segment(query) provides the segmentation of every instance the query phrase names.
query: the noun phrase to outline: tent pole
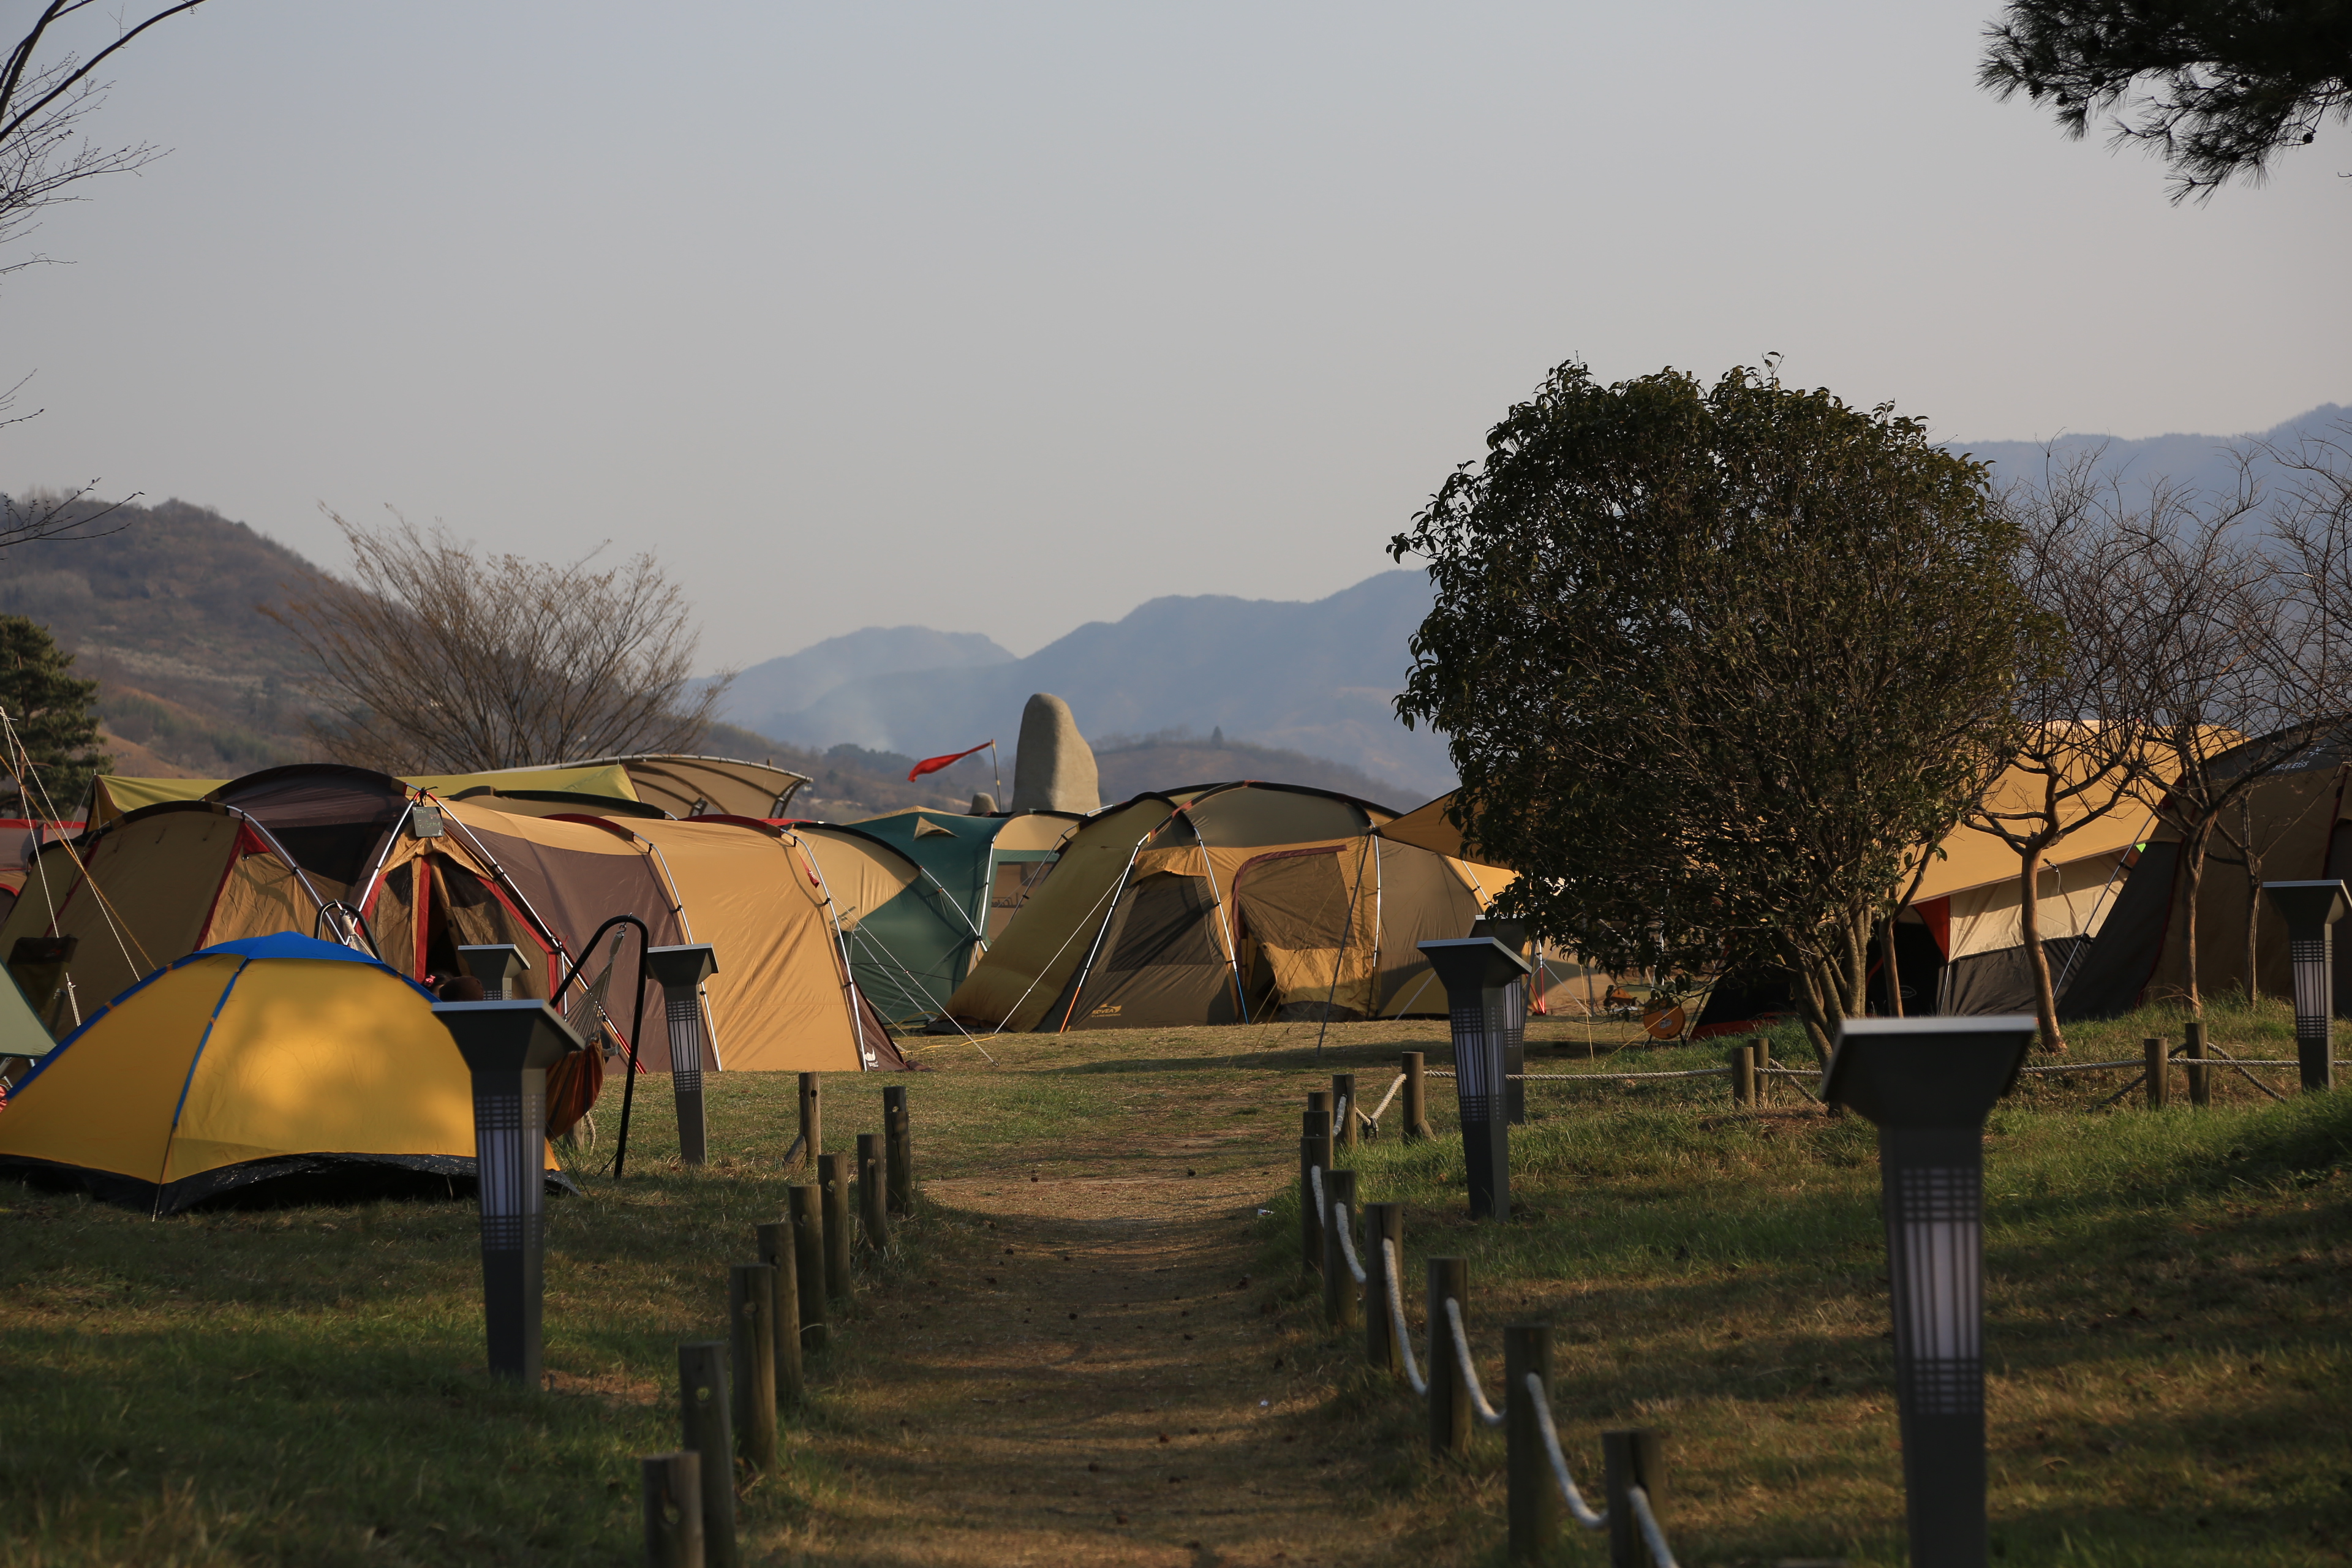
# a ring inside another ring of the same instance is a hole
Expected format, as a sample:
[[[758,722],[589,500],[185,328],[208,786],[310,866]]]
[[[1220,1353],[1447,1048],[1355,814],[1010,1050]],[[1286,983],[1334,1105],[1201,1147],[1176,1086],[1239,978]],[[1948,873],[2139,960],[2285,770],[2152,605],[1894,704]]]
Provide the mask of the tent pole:
[[[1055,1033],[1066,1032],[1070,1019],[1074,1015],[1095,961],[1116,914],[1118,901],[1131,873],[1135,858],[1143,845],[1152,835],[1147,833],[1130,852],[1130,858],[1112,892],[1110,903],[1079,973],[1070,1004]]]
[[[1224,938],[1229,967],[1235,989],[1239,1023],[1247,1024],[1249,1012],[1245,992],[1238,967],[1237,946],[1231,922],[1224,909],[1216,879],[1214,864],[1209,854],[1203,837],[1187,810],[1184,814],[1185,824],[1194,832],[1196,843],[1206,868],[1222,934]]]
[[[1343,927],[1341,942],[1335,958],[1333,977],[1327,994],[1326,1010],[1320,1022],[1315,1050],[1315,1059],[1318,1067],[1322,1061],[1323,1047],[1348,941],[1352,931],[1352,917],[1357,900],[1360,893],[1364,866],[1364,853],[1360,850],[1357,887],[1352,890]],[[1371,841],[1369,831],[1366,837],[1367,847]]]

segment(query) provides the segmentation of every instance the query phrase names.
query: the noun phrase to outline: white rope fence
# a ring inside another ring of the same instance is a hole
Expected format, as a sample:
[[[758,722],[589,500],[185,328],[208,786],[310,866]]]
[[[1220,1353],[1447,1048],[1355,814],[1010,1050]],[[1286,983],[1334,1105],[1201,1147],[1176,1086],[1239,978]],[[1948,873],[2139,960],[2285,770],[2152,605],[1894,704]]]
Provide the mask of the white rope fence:
[[[1385,1342],[1371,1345],[1375,1363],[1392,1365],[1417,1399],[1459,1399],[1480,1426],[1508,1428],[1515,1458],[1511,1468],[1513,1550],[1518,1553],[1523,1517],[1538,1517],[1518,1489],[1525,1483],[1554,1489],[1568,1517],[1587,1531],[1610,1531],[1614,1517],[1629,1521],[1650,1568],[1679,1568],[1643,1481],[1653,1478],[1631,1465],[1622,1477],[1612,1459],[1612,1502],[1596,1510],[1579,1487],[1566,1456],[1543,1375],[1533,1370],[1522,1375],[1505,1405],[1497,1407],[1484,1392],[1468,1340],[1462,1300],[1454,1291],[1440,1296],[1440,1263],[1432,1260],[1432,1319],[1426,1352],[1433,1374],[1441,1359],[1451,1373],[1446,1387],[1433,1395],[1433,1376],[1423,1372],[1402,1302],[1401,1248],[1391,1235],[1379,1237],[1377,1277],[1362,1264],[1353,1236],[1353,1216],[1347,1200],[1330,1194],[1319,1165],[1307,1166],[1310,1195],[1332,1244],[1324,1256],[1339,1259],[1366,1296],[1365,1305],[1384,1319]],[[1612,1433],[1610,1440],[1625,1440],[1627,1455],[1642,1450],[1636,1440],[1651,1434]],[[1539,1449],[1540,1458],[1522,1466],[1522,1444]],[[1381,1299],[1376,1306],[1369,1299],[1376,1288]],[[1443,1423],[1433,1421],[1433,1442]],[[1525,1419],[1514,1424],[1514,1411],[1523,1412]]]

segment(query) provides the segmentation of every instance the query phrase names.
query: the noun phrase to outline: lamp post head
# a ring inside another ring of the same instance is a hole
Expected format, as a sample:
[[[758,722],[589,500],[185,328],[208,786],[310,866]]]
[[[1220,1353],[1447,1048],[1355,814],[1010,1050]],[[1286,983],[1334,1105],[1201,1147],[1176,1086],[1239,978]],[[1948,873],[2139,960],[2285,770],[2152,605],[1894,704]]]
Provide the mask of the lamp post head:
[[[719,971],[714,950],[708,943],[648,947],[644,952],[646,966],[667,993],[690,989]]]
[[[2352,910],[2352,899],[2348,899],[2345,884],[2340,880],[2309,880],[2305,881],[2272,881],[2262,884],[2273,906],[2291,928],[2309,928],[2331,925],[2344,919]]]
[[[511,944],[460,945],[457,951],[468,974],[482,984],[484,987],[504,993],[527,971],[527,962],[520,950]]]
[[[1450,995],[1459,991],[1478,991],[1499,988],[1531,973],[1532,962],[1493,936],[1482,936],[1423,942],[1417,944]]]
[[[472,1073],[518,1072],[547,1068],[568,1052],[583,1048],[583,1041],[558,1012],[541,999],[438,1003],[432,1011],[449,1031]]]
[[[1979,1129],[1994,1103],[2013,1087],[2039,1025],[2032,1015],[1964,1017],[1846,1019],[1823,1078],[1823,1099],[1853,1110],[1884,1129]]]

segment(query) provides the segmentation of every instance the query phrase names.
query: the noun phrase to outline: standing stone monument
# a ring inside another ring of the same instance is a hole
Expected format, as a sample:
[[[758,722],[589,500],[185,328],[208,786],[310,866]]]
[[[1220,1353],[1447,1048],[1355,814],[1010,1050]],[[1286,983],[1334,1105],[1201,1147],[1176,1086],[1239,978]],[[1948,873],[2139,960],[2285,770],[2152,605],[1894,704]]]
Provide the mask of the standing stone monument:
[[[1035,809],[1088,813],[1099,808],[1097,771],[1094,755],[1077,728],[1067,703],[1055,695],[1034,694],[1024,706],[1015,761],[1015,776],[1010,809],[1013,814]]]
[[[993,795],[988,792],[978,792],[971,796],[968,815],[974,816],[991,816],[998,814]]]

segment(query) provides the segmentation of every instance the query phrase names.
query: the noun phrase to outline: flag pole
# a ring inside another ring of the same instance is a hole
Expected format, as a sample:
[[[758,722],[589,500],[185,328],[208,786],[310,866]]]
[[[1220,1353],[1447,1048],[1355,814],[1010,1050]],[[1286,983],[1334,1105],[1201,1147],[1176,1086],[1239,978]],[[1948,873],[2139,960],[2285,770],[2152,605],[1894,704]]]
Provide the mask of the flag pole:
[[[992,739],[989,743],[992,758],[992,771],[996,792],[995,797],[1000,812],[1009,809],[1009,803],[1004,800],[1001,773],[1001,764],[996,742]]]

